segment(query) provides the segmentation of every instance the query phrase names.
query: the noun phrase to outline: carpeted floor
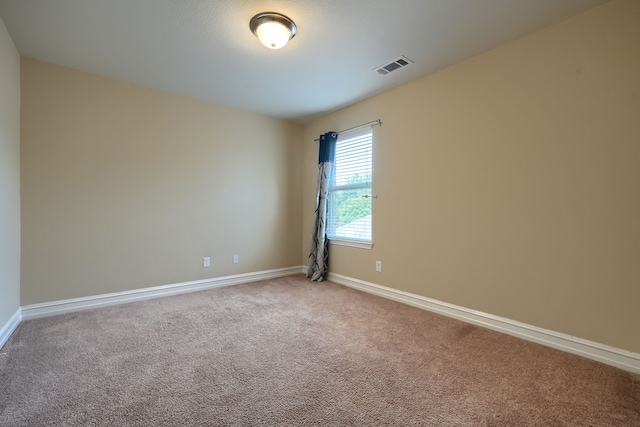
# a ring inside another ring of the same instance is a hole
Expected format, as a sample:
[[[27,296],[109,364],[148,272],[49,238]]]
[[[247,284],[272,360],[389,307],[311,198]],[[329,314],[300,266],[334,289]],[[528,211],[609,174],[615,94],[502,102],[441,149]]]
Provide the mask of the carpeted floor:
[[[640,376],[625,371],[328,282],[311,283],[302,275],[22,322],[0,355],[0,426],[266,426],[275,425],[298,426],[640,426]]]

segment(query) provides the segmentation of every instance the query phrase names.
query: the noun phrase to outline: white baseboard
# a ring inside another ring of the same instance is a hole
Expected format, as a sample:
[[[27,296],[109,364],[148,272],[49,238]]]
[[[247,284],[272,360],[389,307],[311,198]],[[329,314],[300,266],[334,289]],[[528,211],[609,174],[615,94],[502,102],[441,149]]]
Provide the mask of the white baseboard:
[[[640,354],[612,347],[553,331],[529,325],[509,319],[496,316],[368,282],[332,273],[328,273],[328,280],[333,282],[450,317],[578,355],[636,373],[640,373]],[[22,319],[26,320],[118,304],[215,288],[293,275],[307,272],[307,266],[298,266],[181,283],[58,301],[29,305],[20,308],[0,330],[0,349],[5,344]]]
[[[640,373],[640,354],[616,348],[557,332],[529,325],[509,319],[473,310],[414,294],[390,288],[329,272],[327,279],[333,282],[440,314],[541,344],[617,367],[635,373]]]
[[[22,319],[26,320],[113,305],[197,291],[240,284],[298,274],[302,271],[300,266],[283,268],[215,278],[187,282],[139,289],[127,291],[49,302],[29,305],[22,307]]]
[[[0,349],[2,348],[9,338],[14,331],[20,323],[22,319],[21,308],[18,308],[15,314],[7,321],[5,325],[0,328]]]

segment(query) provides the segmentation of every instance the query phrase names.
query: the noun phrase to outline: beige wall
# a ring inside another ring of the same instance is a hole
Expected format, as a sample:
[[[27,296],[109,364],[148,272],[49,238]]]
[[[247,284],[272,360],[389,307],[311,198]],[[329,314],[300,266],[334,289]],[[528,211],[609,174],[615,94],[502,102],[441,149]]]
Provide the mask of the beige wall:
[[[640,353],[640,73],[640,1],[613,2],[435,74],[364,101],[304,127],[304,173],[302,259],[306,261],[308,236],[314,211],[317,146],[313,139],[325,131],[338,130],[380,118],[384,125],[374,128],[374,191],[379,197],[373,204],[374,249],[368,250],[331,246],[330,271]],[[375,260],[383,261],[383,273],[375,273]]]
[[[22,58],[22,305],[300,265],[299,257],[301,234],[301,127],[287,122],[226,108],[29,59]],[[212,256],[212,268],[202,268],[202,256]],[[232,265],[232,254],[240,254],[240,264]]]
[[[1,19],[0,21],[0,329],[16,313],[20,306],[20,123],[20,60],[19,55]]]

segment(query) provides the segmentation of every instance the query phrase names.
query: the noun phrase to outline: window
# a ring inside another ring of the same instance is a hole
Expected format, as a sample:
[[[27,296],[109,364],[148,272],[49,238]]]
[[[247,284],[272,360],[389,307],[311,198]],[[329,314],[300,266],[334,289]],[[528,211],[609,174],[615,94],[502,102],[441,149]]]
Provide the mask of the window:
[[[357,243],[362,243],[362,247],[371,247],[372,235],[372,200],[371,196],[372,184],[372,131],[370,126],[340,133],[336,142],[335,161],[333,173],[329,189],[327,234],[330,240],[342,242],[346,244],[352,243],[360,247]]]

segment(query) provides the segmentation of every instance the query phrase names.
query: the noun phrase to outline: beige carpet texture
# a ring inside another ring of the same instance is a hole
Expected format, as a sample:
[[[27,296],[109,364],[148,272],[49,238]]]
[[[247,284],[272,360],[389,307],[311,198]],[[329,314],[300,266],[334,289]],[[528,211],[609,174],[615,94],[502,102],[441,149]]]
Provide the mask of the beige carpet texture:
[[[613,367],[328,282],[314,283],[300,275],[26,321],[22,322],[0,353],[0,426],[626,426],[640,426],[640,376]]]

